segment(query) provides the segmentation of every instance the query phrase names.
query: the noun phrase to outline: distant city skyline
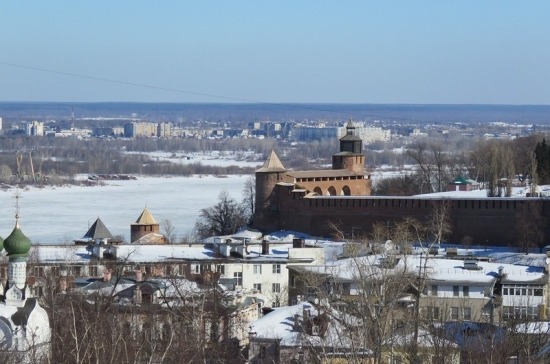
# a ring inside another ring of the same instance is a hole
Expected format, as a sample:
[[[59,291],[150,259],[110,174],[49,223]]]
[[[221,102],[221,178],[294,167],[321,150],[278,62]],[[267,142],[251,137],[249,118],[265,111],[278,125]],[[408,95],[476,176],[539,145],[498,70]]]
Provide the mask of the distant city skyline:
[[[420,2],[400,1],[354,1],[335,3],[326,1],[274,2],[241,1],[227,2],[208,0],[198,2],[168,1],[157,3],[144,1],[88,2],[57,1],[45,2],[33,0],[25,2],[4,2],[0,9],[0,101],[93,102],[97,101],[172,102],[353,103],[412,104],[515,104],[550,105],[550,24],[547,20],[550,4],[546,1],[471,1],[449,2],[430,0]]]

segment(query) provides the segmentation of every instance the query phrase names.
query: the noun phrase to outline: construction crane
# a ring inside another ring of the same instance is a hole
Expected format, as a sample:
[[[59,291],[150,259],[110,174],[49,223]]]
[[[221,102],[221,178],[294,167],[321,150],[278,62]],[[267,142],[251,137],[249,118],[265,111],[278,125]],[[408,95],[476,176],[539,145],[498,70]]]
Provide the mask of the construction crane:
[[[32,158],[32,148],[29,152],[29,159],[31,174],[33,182],[36,182],[35,174],[34,169]]]
[[[17,171],[17,175],[20,180],[21,177],[21,165],[23,158],[23,154],[16,153]]]

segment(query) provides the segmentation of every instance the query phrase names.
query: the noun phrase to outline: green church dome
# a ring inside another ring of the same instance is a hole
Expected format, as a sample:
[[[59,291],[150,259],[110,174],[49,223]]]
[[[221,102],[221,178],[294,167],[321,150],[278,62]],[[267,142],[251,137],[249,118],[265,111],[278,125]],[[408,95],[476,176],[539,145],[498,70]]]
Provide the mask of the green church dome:
[[[26,257],[30,249],[31,245],[31,241],[24,234],[17,223],[15,227],[9,236],[3,241],[3,246],[7,253],[9,258],[13,258]]]

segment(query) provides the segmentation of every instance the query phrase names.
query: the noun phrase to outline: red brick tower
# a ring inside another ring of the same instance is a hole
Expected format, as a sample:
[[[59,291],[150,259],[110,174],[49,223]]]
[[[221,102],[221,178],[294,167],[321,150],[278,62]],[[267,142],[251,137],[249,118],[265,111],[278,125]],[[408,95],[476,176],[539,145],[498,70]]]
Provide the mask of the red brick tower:
[[[350,120],[346,128],[346,134],[340,140],[340,151],[332,156],[332,169],[336,170],[341,169],[346,169],[355,174],[365,174],[365,157],[362,153],[362,139],[355,135],[355,128]]]

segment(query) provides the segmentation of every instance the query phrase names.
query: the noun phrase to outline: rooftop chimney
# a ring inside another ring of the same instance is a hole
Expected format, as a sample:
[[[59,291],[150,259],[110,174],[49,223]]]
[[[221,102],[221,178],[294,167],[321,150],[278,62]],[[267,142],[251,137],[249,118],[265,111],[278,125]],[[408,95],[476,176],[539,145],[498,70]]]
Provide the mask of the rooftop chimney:
[[[293,241],[293,248],[304,248],[305,246],[305,239],[301,238],[294,238]]]
[[[265,240],[263,240],[262,243],[262,255],[269,255],[269,242]]]

